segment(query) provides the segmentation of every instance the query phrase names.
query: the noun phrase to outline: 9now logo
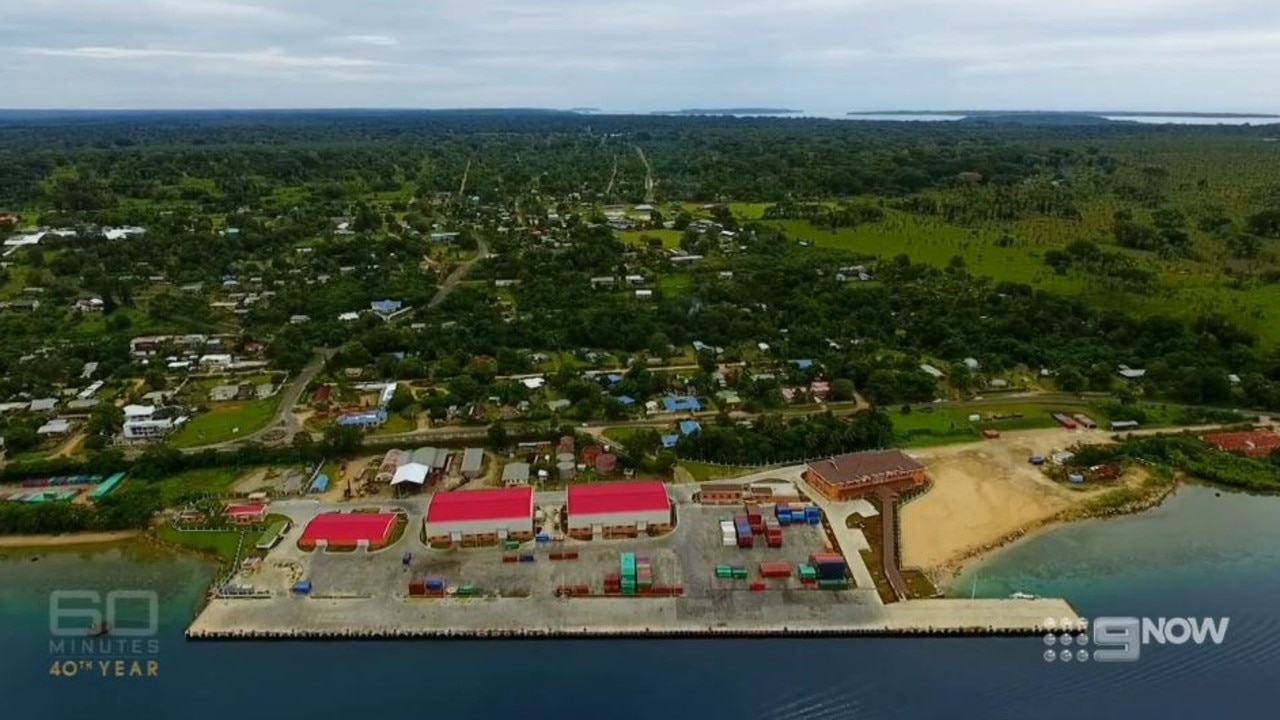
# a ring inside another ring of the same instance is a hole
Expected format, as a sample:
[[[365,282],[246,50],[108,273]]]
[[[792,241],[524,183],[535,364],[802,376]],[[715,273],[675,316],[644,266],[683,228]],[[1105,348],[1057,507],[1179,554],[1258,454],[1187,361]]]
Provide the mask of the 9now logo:
[[[1045,646],[1044,659],[1048,662],[1085,662],[1089,660],[1106,663],[1139,661],[1143,645],[1157,644],[1162,645],[1219,645],[1224,642],[1229,625],[1230,618],[1169,618],[1099,617],[1094,620],[1091,629],[1087,620],[1072,621],[1067,618],[1059,624],[1052,619],[1047,619],[1044,626],[1050,630],[1044,637]],[[1091,644],[1096,648],[1091,653],[1085,648]]]

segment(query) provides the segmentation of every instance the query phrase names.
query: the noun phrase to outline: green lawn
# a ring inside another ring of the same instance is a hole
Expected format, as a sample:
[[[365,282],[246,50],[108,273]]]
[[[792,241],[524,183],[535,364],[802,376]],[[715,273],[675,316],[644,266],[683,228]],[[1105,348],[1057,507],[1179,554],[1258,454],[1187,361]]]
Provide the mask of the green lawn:
[[[659,239],[666,248],[677,248],[683,233],[677,230],[662,230],[616,231],[617,237],[623,242],[633,245],[641,246],[646,244],[642,239],[649,237]]]
[[[161,494],[165,507],[173,507],[181,498],[193,495],[216,494],[227,492],[233,483],[239,478],[243,471],[236,468],[209,468],[207,469],[190,470],[156,482],[161,487]]]
[[[197,551],[218,556],[225,563],[235,562],[237,548],[240,542],[240,533],[231,531],[180,531],[167,524],[160,526],[157,531],[157,538],[165,543],[183,546]],[[254,535],[245,540],[250,550],[256,539]]]
[[[960,407],[937,408],[929,410],[917,410],[904,414],[898,409],[889,410],[898,444],[902,447],[918,447],[980,440],[982,430],[993,429],[1004,431],[1023,430],[1056,427],[1058,423],[1051,417],[1054,412],[1086,414],[1100,424],[1105,420],[1098,408],[1082,401],[1077,403],[1034,404],[984,405],[970,408]],[[1022,414],[1021,418],[993,421],[990,416]],[[969,415],[981,415],[980,422],[970,422]]]
[[[701,482],[718,479],[736,477],[748,474],[755,471],[755,468],[749,467],[722,466],[682,460],[677,465],[688,471],[696,481]]]
[[[413,421],[408,419],[397,413],[389,414],[387,422],[380,427],[377,432],[379,434],[396,434],[410,432],[416,429],[418,425]]]
[[[258,431],[268,426],[277,408],[279,401],[278,397],[242,402],[223,403],[189,421],[170,441],[176,447],[192,447],[232,441]]]
[[[658,289],[665,295],[672,296],[686,293],[692,285],[693,278],[686,274],[665,274],[660,277],[658,281]]]
[[[603,431],[603,435],[607,438],[616,442],[623,442],[637,434],[642,430],[642,428],[630,427],[617,427],[615,428],[608,428]]]

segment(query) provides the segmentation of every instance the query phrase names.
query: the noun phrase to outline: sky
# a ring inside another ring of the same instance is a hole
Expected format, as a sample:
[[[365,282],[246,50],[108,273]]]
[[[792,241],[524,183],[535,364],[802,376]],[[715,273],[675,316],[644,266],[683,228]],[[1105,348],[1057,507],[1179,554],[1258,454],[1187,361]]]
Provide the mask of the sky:
[[[0,0],[0,108],[320,108],[593,107],[611,111],[642,111],[697,107],[788,107],[819,115],[878,109],[1021,109],[1276,112],[1280,99],[1280,0]]]

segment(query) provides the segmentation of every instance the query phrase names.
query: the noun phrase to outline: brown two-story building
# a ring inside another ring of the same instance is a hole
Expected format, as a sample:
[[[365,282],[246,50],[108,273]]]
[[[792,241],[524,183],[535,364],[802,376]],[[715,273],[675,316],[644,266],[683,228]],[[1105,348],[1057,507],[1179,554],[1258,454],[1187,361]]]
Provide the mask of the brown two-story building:
[[[816,490],[827,498],[837,501],[857,499],[885,487],[901,492],[925,483],[925,467],[898,450],[887,450],[847,454],[811,463],[804,474],[805,480]]]

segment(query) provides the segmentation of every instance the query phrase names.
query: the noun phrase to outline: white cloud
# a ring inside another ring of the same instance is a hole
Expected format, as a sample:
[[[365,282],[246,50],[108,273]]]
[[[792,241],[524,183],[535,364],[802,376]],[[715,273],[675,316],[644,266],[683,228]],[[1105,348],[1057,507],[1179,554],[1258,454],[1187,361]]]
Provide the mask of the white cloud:
[[[1280,0],[904,0],[379,0],[361,3],[314,0],[138,0],[126,6],[101,0],[0,0],[0,61],[20,70],[6,76],[4,103],[13,105],[136,104],[143,106],[331,106],[338,87],[344,104],[381,106],[580,105],[639,110],[684,106],[765,104],[836,113],[856,107],[964,105],[1084,107],[1121,104],[1138,109],[1254,108],[1280,94],[1280,77],[1266,68],[1280,56]],[[146,73],[164,82],[138,82]]]
[[[118,61],[160,59],[178,59],[223,61],[248,64],[268,68],[302,69],[309,68],[342,68],[384,66],[388,63],[366,59],[328,56],[304,56],[292,55],[276,48],[258,51],[235,52],[196,51],[172,49],[105,47],[54,48],[25,48],[23,52],[34,55],[104,61]]]
[[[383,35],[345,35],[331,38],[332,42],[343,44],[388,47],[398,45],[399,41],[395,38]]]

